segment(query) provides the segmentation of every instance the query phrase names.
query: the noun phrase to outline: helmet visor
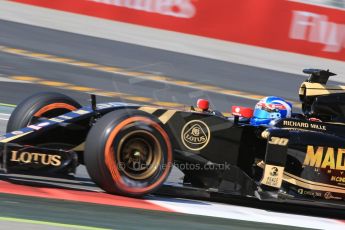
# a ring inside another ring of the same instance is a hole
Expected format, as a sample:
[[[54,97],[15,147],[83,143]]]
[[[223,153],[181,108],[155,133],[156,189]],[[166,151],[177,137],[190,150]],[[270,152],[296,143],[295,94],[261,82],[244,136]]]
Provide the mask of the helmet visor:
[[[269,112],[265,110],[261,109],[255,109],[254,112],[253,117],[261,119],[276,119],[281,118],[281,114],[278,112]]]

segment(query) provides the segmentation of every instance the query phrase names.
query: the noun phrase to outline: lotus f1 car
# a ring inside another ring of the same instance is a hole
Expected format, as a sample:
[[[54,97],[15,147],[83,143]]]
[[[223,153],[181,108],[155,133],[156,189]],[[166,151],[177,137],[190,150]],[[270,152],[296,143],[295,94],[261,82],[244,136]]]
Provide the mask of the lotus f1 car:
[[[280,119],[272,126],[251,126],[248,121],[251,116],[250,109],[238,106],[233,107],[233,117],[227,117],[218,112],[209,110],[207,101],[199,100],[199,108],[175,109],[115,102],[96,104],[95,96],[92,96],[92,105],[83,107],[67,96],[56,93],[39,93],[28,98],[16,107],[9,120],[6,134],[0,137],[1,169],[5,172],[13,172],[25,174],[39,174],[56,176],[73,174],[79,164],[84,164],[92,180],[101,188],[109,193],[135,197],[140,197],[153,192],[160,188],[167,178],[173,166],[177,167],[184,173],[183,186],[208,189],[222,193],[253,197],[276,199],[332,200],[344,201],[345,197],[345,86],[326,86],[328,78],[334,74],[328,71],[313,69],[308,69],[303,71],[311,76],[300,86],[299,93],[303,114],[295,114],[290,118]]]

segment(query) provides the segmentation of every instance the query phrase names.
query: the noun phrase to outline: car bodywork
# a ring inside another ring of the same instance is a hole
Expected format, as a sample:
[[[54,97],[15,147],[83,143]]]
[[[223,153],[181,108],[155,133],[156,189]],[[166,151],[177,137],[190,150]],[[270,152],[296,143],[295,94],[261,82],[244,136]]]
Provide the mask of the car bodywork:
[[[290,118],[281,119],[271,126],[251,126],[247,119],[238,117],[230,118],[213,111],[201,111],[191,107],[179,109],[157,107],[115,102],[96,104],[94,99],[92,105],[52,118],[42,120],[38,123],[16,131],[0,136],[1,168],[6,172],[17,172],[27,174],[38,174],[60,176],[74,173],[77,166],[83,163],[84,143],[90,129],[104,115],[115,110],[137,109],[153,115],[158,118],[168,132],[173,149],[175,166],[179,168],[185,175],[183,183],[185,187],[193,187],[215,191],[220,193],[270,199],[320,200],[333,202],[345,201],[345,114],[343,104],[345,93],[343,86],[326,86],[327,78],[333,74],[322,70],[304,70],[312,76],[301,85],[299,93],[303,109],[303,114],[295,114]]]

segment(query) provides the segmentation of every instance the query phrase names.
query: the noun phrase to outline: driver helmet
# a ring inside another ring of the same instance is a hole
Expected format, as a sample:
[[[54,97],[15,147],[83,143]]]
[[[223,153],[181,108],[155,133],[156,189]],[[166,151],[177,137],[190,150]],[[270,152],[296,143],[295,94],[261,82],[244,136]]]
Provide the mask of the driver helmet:
[[[281,98],[274,96],[270,96],[262,99],[255,105],[253,116],[250,121],[251,126],[252,125],[272,125],[275,120],[283,118],[290,118],[291,116],[292,107],[291,103],[288,102]]]

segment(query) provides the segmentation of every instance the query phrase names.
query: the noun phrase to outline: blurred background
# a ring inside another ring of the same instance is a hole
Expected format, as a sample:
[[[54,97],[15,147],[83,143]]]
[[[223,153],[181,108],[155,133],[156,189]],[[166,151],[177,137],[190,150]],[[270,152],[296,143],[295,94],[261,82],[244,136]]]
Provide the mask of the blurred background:
[[[340,75],[331,79],[337,83],[343,82],[345,54],[345,20],[344,1],[318,0],[260,0],[235,1],[231,0],[203,1],[197,0],[21,0],[6,1],[1,0],[0,5],[0,59],[0,73],[3,79],[0,102],[10,104],[16,104],[25,97],[33,92],[45,90],[61,90],[78,98],[83,104],[88,103],[88,93],[94,93],[101,96],[100,100],[106,100],[110,97],[124,101],[169,106],[179,106],[195,104],[197,98],[205,98],[210,100],[214,108],[227,113],[232,105],[239,104],[252,107],[258,99],[268,95],[280,96],[292,102],[298,110],[299,105],[297,91],[300,84],[306,77],[302,75],[302,68],[315,68],[328,69]]]
[[[308,2],[312,4],[318,4],[326,6],[330,6],[342,8],[345,8],[345,1],[343,0],[308,0],[310,1],[306,0],[302,0],[301,2],[303,2],[308,3]]]
[[[266,96],[279,96],[291,102],[296,112],[300,110],[298,87],[308,76],[301,74],[304,68],[328,69],[339,75],[331,78],[330,84],[341,84],[345,82],[345,0],[101,0],[0,0],[0,134],[4,133],[9,116],[17,104],[31,94],[46,91],[56,91],[69,95],[85,105],[90,103],[89,94],[98,95],[98,101],[117,101],[173,107],[186,107],[195,104],[199,98],[209,99],[213,109],[229,114],[233,105],[254,107],[257,101]],[[307,220],[305,216],[288,216],[255,209],[196,201],[185,201],[155,197],[149,201],[139,201],[112,196],[102,201],[104,205],[82,203],[89,197],[75,192],[72,188],[95,191],[88,196],[99,197],[99,189],[90,182],[84,169],[78,176],[80,181],[62,181],[64,190],[21,187],[3,182],[0,187],[0,213],[1,229],[23,228],[28,229],[37,229],[36,222],[1,218],[1,216],[44,220],[42,229],[71,229],[77,226],[46,225],[48,221],[108,228],[136,229],[139,225],[141,229],[165,228],[228,229],[232,226],[236,229],[279,229],[276,224],[339,229],[340,222],[324,221],[316,218]],[[24,191],[39,197],[67,197],[71,200],[84,201],[71,203],[39,198],[35,199],[12,195],[3,195],[3,193],[19,194]],[[217,219],[171,213],[175,211],[229,219]],[[128,208],[107,206],[112,201]],[[139,206],[149,207],[150,211],[131,209]],[[78,226],[82,229],[97,229],[83,226]],[[28,181],[33,180],[30,176],[24,179]],[[267,224],[256,224],[259,220]]]

